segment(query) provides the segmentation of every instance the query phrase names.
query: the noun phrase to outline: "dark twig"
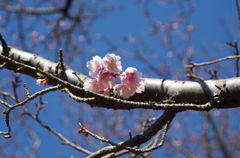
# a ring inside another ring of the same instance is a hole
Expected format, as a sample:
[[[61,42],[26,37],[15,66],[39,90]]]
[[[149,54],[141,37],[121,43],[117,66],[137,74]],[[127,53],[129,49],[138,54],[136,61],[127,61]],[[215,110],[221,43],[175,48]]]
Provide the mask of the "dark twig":
[[[65,3],[65,5],[62,11],[63,11],[64,16],[69,16],[69,10],[71,7],[73,0],[66,0]]]
[[[28,88],[26,84],[23,84],[25,92],[27,97],[30,97],[30,93]]]
[[[238,45],[237,41],[233,41],[235,42],[227,42],[227,46],[228,45],[234,48],[235,50],[234,54],[237,56],[239,56],[239,52]],[[239,58],[236,58],[236,77],[239,77]]]
[[[13,95],[9,93],[4,91],[0,91],[0,96],[1,94],[4,98],[9,97],[13,99],[15,102],[16,100],[16,99]]]
[[[10,113],[6,112],[4,112],[5,116],[5,121],[7,128],[7,132],[0,132],[0,135],[4,135],[4,138],[11,138],[11,129],[9,119],[10,121]]]
[[[56,131],[47,125],[43,122],[36,116],[27,111],[26,110],[24,114],[28,116],[34,120],[40,125],[51,133],[56,136],[61,140],[62,144],[68,145],[69,146],[76,150],[88,155],[92,154],[91,153],[91,152],[85,149],[80,146],[77,145],[70,141],[61,134]]]
[[[237,15],[239,22],[240,20],[240,9],[238,0],[235,0],[236,3],[235,3],[237,11]]]
[[[143,149],[137,149],[134,151],[143,152],[141,153],[146,152],[150,152],[159,148],[163,146],[165,141],[166,135],[169,128],[169,126],[172,120],[171,120],[167,122],[163,130],[161,138],[159,144],[155,146]]]
[[[60,48],[59,53],[59,57],[57,66],[56,71],[57,71],[58,71],[59,67],[62,72],[66,71],[65,70],[65,68],[63,60],[63,52]],[[57,72],[55,72],[57,73],[59,72]]]
[[[7,44],[2,35],[0,33],[0,40],[2,44],[3,49],[3,53],[4,55],[8,55],[10,50],[10,49]]]
[[[218,78],[217,71],[215,70],[211,71],[210,69],[206,68],[204,68],[204,71],[210,75],[210,79],[220,79]]]
[[[170,124],[172,120],[171,120],[167,122],[162,132],[161,138],[159,143],[157,145],[143,148],[144,149],[137,149],[131,148],[133,149],[129,150],[135,153],[142,153],[140,154],[144,153],[148,153],[152,152],[152,151],[162,147],[164,144],[167,132]],[[116,156],[115,153],[114,155]]]
[[[39,97],[39,101],[40,102],[36,103],[36,111],[34,115],[37,117],[39,116],[40,112],[45,106],[48,102],[45,101],[45,103],[42,99],[42,96]]]
[[[35,93],[28,97],[24,100],[23,101],[16,104],[12,106],[9,110],[12,110],[17,107],[24,105],[28,102],[36,98],[37,97],[47,93],[53,91],[57,90],[61,88],[61,85],[56,85],[58,86],[55,86],[47,88]]]
[[[8,138],[12,137],[11,136],[11,129],[9,119],[10,121],[10,112],[16,108],[20,106],[22,106],[26,104],[28,102],[36,98],[37,97],[49,92],[52,91],[59,89],[60,89],[61,86],[58,85],[56,86],[44,89],[41,91],[37,92],[32,95],[28,96],[26,99],[21,102],[20,103],[17,99],[17,104],[13,105],[11,105],[1,100],[0,99],[0,103],[4,105],[4,106],[8,108],[9,109],[4,112],[5,116],[5,122],[7,126],[8,130],[7,132],[0,132],[0,135],[6,135],[3,137]]]

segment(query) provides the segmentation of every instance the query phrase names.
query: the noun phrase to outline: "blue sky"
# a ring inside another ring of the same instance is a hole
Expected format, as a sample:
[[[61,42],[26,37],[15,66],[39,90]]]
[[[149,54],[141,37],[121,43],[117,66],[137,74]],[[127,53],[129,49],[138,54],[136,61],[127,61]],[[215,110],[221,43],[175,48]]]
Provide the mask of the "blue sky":
[[[139,4],[129,0],[110,0],[106,2],[113,6],[114,10],[108,13],[94,22],[92,26],[90,35],[93,39],[98,34],[102,34],[112,43],[118,47],[118,49],[113,51],[117,54],[124,54],[124,52],[128,52],[126,56],[122,56],[123,67],[126,68],[130,66],[134,66],[140,70],[145,71],[146,69],[145,65],[134,58],[134,47],[123,40],[123,37],[127,35],[137,39],[141,47],[143,43],[156,50],[160,60],[152,58],[150,60],[154,65],[158,65],[162,63],[171,65],[171,73],[179,66],[175,59],[167,56],[167,49],[161,46],[161,44],[156,40],[157,36],[149,36],[149,24],[143,14],[144,8],[141,2]],[[208,58],[222,57],[231,54],[233,50],[225,46],[226,41],[239,40],[239,30],[237,30],[239,24],[236,13],[235,5],[235,1],[219,0],[193,0],[194,10],[189,20],[189,24],[193,25],[196,28],[192,34],[192,40],[193,46],[197,53],[193,58],[193,61],[198,62],[202,62],[208,60]],[[69,148],[62,145],[57,141],[57,139],[34,123],[29,122],[33,124],[33,128],[36,129],[38,134],[47,139],[47,140],[41,142],[40,149],[41,157],[68,157],[72,156],[79,157],[78,153]],[[61,117],[65,112],[65,108],[57,108],[60,106],[64,99],[59,99],[59,93],[51,93],[43,98],[49,101],[50,105],[41,113],[42,119],[46,121],[56,129],[61,131]],[[151,1],[149,4],[149,10],[151,13],[151,18],[163,23],[174,17],[179,10],[179,8],[175,3],[163,4],[159,5],[159,1]],[[92,44],[86,46],[84,58],[85,62],[95,55],[103,56],[108,53],[110,47],[102,41],[95,39]],[[21,43],[17,39],[13,39],[9,32],[5,32],[4,35],[8,43],[12,45]],[[78,65],[85,65],[82,61],[81,57],[76,57],[75,62],[70,64],[78,71],[81,71]],[[28,78],[25,80],[34,83],[29,86],[35,90],[42,88],[40,87],[36,88],[34,80]],[[16,25],[13,21],[10,26],[10,30],[16,31]],[[221,76],[226,77],[232,77],[232,72],[226,72]],[[51,55],[42,53],[42,55],[50,59],[54,59]],[[231,34],[230,38],[226,33],[225,28],[227,26]],[[37,31],[45,33],[45,29],[39,26]],[[24,143],[30,143],[18,136],[20,141]],[[12,131],[17,130],[21,130],[21,126],[16,126]],[[197,121],[199,121],[199,115],[192,118]],[[77,130],[77,118],[73,124]],[[162,77],[151,72],[153,77]],[[87,107],[91,114],[94,110],[89,107]],[[3,140],[0,138],[2,142],[6,143],[10,140]],[[3,123],[2,115],[0,115],[0,122]],[[22,149],[18,152],[27,152],[27,150]],[[5,74],[5,70],[1,70],[1,74]],[[165,149],[161,149],[156,153],[160,153]],[[175,78],[174,75],[170,75],[169,78]],[[55,116],[53,116],[53,111],[57,111]],[[174,34],[174,37],[177,36],[177,30]],[[146,56],[150,56],[146,51]],[[226,26],[222,22],[225,21]],[[86,69],[82,71],[86,73]],[[183,4],[188,3],[184,1]],[[179,47],[183,47],[181,44]]]

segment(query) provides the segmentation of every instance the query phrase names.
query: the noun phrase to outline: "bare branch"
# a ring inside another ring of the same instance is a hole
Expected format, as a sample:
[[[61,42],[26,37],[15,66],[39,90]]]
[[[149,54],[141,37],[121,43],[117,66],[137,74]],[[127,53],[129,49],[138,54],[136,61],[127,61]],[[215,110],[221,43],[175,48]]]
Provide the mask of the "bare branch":
[[[17,101],[18,103],[14,105],[11,105],[1,100],[0,99],[0,104],[2,104],[6,107],[9,108],[4,112],[5,116],[5,122],[7,126],[8,130],[7,132],[0,132],[0,135],[6,135],[3,137],[8,138],[12,137],[11,136],[10,118],[10,112],[16,108],[20,106],[22,106],[26,104],[28,102],[36,98],[37,97],[47,93],[51,91],[53,91],[58,89],[62,86],[57,85],[57,86],[52,87],[44,89],[40,91],[33,94],[34,95],[29,95],[26,99],[21,102],[18,102],[18,99]]]
[[[34,120],[40,125],[51,133],[56,136],[62,141],[61,143],[69,146],[76,150],[88,155],[92,154],[91,153],[91,152],[87,150],[82,147],[77,145],[70,141],[61,134],[56,131],[47,125],[39,119],[39,118],[32,114],[26,111],[25,112],[24,114],[28,116]]]
[[[189,65],[185,65],[186,68],[195,67],[205,66],[221,62],[227,60],[231,59],[235,59],[240,58],[240,56],[228,56],[214,60],[206,62],[198,63],[190,63]]]
[[[33,94],[29,96],[24,100],[23,101],[16,104],[12,106],[11,105],[10,111],[16,108],[17,107],[24,105],[28,102],[36,98],[37,97],[49,92],[54,91],[60,89],[61,86],[59,85],[51,87],[50,87],[42,90]]]
[[[130,139],[126,141],[122,142],[118,144],[120,146],[111,146],[105,147],[97,151],[89,156],[89,158],[94,158],[103,156],[108,154],[115,153],[123,149],[124,149],[124,147],[131,147],[138,146],[144,143],[150,139],[152,138],[152,136],[156,134],[159,130],[163,128],[163,126],[169,122],[170,120],[170,123],[175,116],[176,114],[176,112],[172,111],[165,111],[160,118],[146,130],[141,135],[137,135]],[[122,145],[123,147],[121,147]]]
[[[239,56],[239,52],[238,45],[237,41],[232,41],[234,42],[227,42],[227,46],[228,45],[234,48],[235,50],[234,54],[237,56]],[[235,65],[236,69],[236,77],[239,77],[239,58],[236,58],[236,67]]]

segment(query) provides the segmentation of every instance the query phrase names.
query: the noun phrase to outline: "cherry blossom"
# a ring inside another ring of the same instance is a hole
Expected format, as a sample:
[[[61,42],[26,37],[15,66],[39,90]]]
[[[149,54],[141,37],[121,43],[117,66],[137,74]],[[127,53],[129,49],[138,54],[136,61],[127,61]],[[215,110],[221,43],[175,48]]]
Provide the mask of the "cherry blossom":
[[[36,81],[37,85],[44,85],[44,86],[48,84],[49,80],[46,78],[42,79],[37,79]]]
[[[138,84],[142,81],[141,76],[142,75],[141,72],[139,72],[136,68],[132,67],[128,67],[125,71],[125,73],[124,71],[120,77],[122,82],[122,83],[130,86],[134,86]]]
[[[108,95],[110,94],[110,89],[107,87],[106,89],[106,85],[102,84],[102,83],[95,79],[90,79],[86,81],[85,81],[83,86],[85,90],[92,92],[101,94]]]
[[[40,77],[40,78],[36,80],[37,85],[44,85],[44,86],[48,84],[49,81],[48,76],[47,78],[44,74],[40,73],[37,72],[37,76]],[[51,68],[49,66],[45,66],[43,69],[43,72],[49,72]]]
[[[84,88],[85,90],[97,93],[100,91],[102,91],[103,88],[101,87],[97,80],[92,79],[88,79],[90,80],[85,81],[83,87],[84,85]]]
[[[103,59],[103,64],[105,68],[109,71],[117,74],[121,72],[122,71],[121,58],[120,56],[116,56],[115,54],[111,53],[112,54],[107,54]]]
[[[104,94],[106,95],[110,93],[110,89],[114,87],[116,79],[116,75],[120,73],[122,69],[120,56],[116,56],[116,55],[112,53],[113,54],[107,54],[102,60],[102,58],[98,56],[94,56],[91,60],[87,62],[87,67],[89,70],[89,75],[93,77],[94,78],[93,80],[89,80],[84,83],[84,89],[92,92]]]
[[[107,69],[102,69],[99,74],[97,78],[96,79],[103,89],[108,88],[113,88],[113,87],[116,83],[115,84],[116,79],[116,75],[115,74],[111,72],[106,70]]]
[[[102,58],[98,56],[94,56],[93,59],[87,62],[87,67],[90,71],[89,70],[89,75],[93,77],[93,78],[97,77],[97,76],[99,73],[103,68],[103,63]]]
[[[95,79],[90,79],[86,81],[85,82],[83,86],[84,89],[92,92],[106,95],[110,95],[110,90],[114,88],[114,93],[118,96],[125,98],[128,98],[136,93],[142,93],[145,89],[144,83],[142,78],[141,77],[142,74],[135,68],[131,67],[129,67],[122,73],[121,57],[111,53],[112,54],[108,54],[103,58],[102,58],[98,56],[94,56],[91,60],[87,62],[87,67],[89,70],[89,75]],[[116,84],[116,78],[120,76],[121,82],[121,84]]]
[[[121,75],[121,79],[122,83],[118,85],[115,86],[115,93],[119,96],[123,97],[124,98],[128,98],[136,93],[142,93],[145,89],[144,82],[142,78],[141,79],[141,74],[136,68],[130,67],[125,70],[125,72]]]

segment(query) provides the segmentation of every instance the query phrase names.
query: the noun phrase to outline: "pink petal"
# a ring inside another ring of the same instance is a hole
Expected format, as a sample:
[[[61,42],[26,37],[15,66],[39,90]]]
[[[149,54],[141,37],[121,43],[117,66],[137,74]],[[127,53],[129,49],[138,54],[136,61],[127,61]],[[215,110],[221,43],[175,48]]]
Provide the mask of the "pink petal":
[[[101,90],[101,88],[98,82],[97,81],[97,80],[90,79],[86,81],[85,81],[83,85],[83,88],[84,90],[96,93]]]
[[[115,88],[115,93],[119,96],[123,97],[124,98],[129,98],[131,96],[135,94],[135,90],[137,89],[133,89],[129,87],[126,85],[117,85]]]
[[[36,81],[37,85],[47,85],[49,80],[46,78],[42,79],[37,79]]]
[[[113,53],[109,54],[107,54],[103,59],[103,64],[106,69],[111,72],[116,73],[116,74],[121,72],[122,70],[121,61],[121,57],[119,56],[117,56]]]
[[[96,77],[103,67],[103,65],[102,58],[98,56],[94,56],[93,59],[87,62],[87,67],[89,70],[89,75],[93,77],[94,78]]]
[[[107,88],[111,88],[115,85],[116,77],[115,79],[115,74],[106,70],[102,69],[102,72],[101,70],[97,78],[96,79],[98,80],[99,84],[103,85],[102,86],[102,87]]]
[[[141,76],[141,72],[139,72],[136,68],[130,67],[128,67],[125,71],[121,76],[122,76],[121,79],[122,83],[130,86],[136,86],[140,82],[142,81]]]

